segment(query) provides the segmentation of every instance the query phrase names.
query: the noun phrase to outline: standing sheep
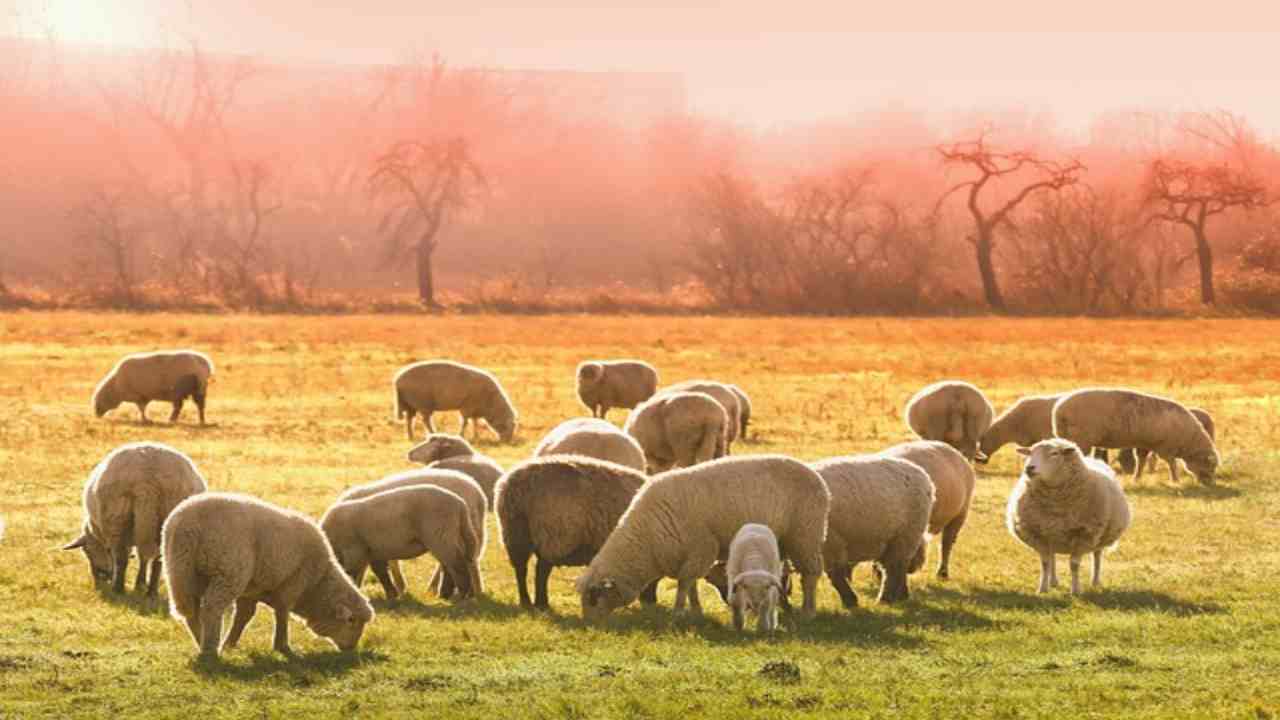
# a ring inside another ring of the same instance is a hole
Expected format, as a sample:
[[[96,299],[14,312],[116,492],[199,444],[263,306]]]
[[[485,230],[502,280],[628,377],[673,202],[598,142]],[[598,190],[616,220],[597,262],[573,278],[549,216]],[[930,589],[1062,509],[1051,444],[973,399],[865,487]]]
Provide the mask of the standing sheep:
[[[893,457],[871,455],[839,457],[817,462],[811,466],[826,481],[831,493],[830,516],[823,551],[826,572],[846,608],[854,608],[859,600],[850,585],[853,568],[860,562],[871,561],[880,566],[883,578],[879,598],[881,603],[893,603],[909,597],[907,575],[923,565],[927,529],[934,501],[934,487],[925,471],[914,463]]]
[[[1154,473],[1156,460],[1147,449],[1137,450],[1133,448],[1127,448],[1117,453],[1117,460],[1123,472],[1135,473],[1137,469],[1136,463],[1139,457],[1146,463],[1146,470]],[[1216,424],[1212,417],[1206,410],[1190,406],[1189,411],[1199,422],[1211,439],[1216,442]]]
[[[637,441],[644,453],[648,472],[655,473],[681,467],[688,467],[724,456],[726,452],[725,436],[728,419],[721,404],[705,393],[690,393],[681,392],[655,396],[631,411],[623,430]]]
[[[147,424],[146,406],[153,401],[171,402],[173,406],[169,421],[174,424],[178,419],[185,400],[190,397],[197,407],[200,424],[205,425],[205,409],[207,388],[214,371],[213,364],[205,354],[191,350],[176,350],[133,354],[122,358],[95,389],[92,399],[95,415],[100,418],[123,403],[132,403],[138,407],[142,424]]]
[[[604,418],[612,407],[630,409],[653,396],[658,386],[659,378],[657,370],[647,363],[637,360],[621,360],[609,361],[597,360],[580,363],[576,372],[576,382],[577,392],[582,404],[592,411],[593,417]]]
[[[412,364],[403,368],[396,374],[393,382],[396,417],[405,419],[407,438],[413,440],[413,421],[416,414],[421,414],[429,432],[436,432],[431,417],[437,411],[459,410],[463,419],[458,435],[464,435],[467,423],[473,423],[473,435],[478,436],[477,420],[484,420],[498,435],[503,443],[512,443],[517,422],[517,414],[508,396],[496,378],[490,373],[481,369],[449,361],[427,361]]]
[[[184,620],[203,657],[216,657],[222,648],[234,648],[261,601],[275,610],[274,650],[293,658],[288,639],[288,619],[291,611],[304,619],[313,633],[328,638],[342,651],[352,650],[358,643],[366,624],[374,618],[373,608],[339,566],[321,529],[308,517],[244,495],[205,492],[182,501],[163,525],[164,564],[173,618]],[[223,643],[221,636],[223,611],[235,603],[234,622]]]
[[[740,429],[738,437],[745,441],[747,438],[748,430],[752,414],[752,405],[749,397],[742,388],[737,385],[731,384],[727,386],[735,395],[738,401],[739,407],[739,413]]]
[[[904,412],[908,425],[921,439],[941,441],[957,449],[970,461],[987,459],[978,450],[980,440],[991,424],[994,414],[994,410],[981,391],[969,383],[957,381],[943,381],[928,386],[916,393],[907,404]]]
[[[533,455],[537,457],[552,455],[578,455],[617,463],[644,472],[646,468],[645,452],[635,439],[607,421],[593,418],[580,418],[565,421],[549,432],[535,448]]]
[[[479,537],[479,543],[474,560],[478,563],[483,554],[485,543],[485,516],[487,501],[482,489],[472,478],[458,471],[438,468],[428,468],[401,472],[386,477],[378,481],[350,488],[339,496],[338,502],[362,499],[393,489],[421,485],[440,487],[456,494],[465,502],[471,515],[471,522]],[[443,566],[436,566],[427,587],[444,599],[451,597],[455,589],[450,575],[443,571]],[[407,586],[398,560],[390,560],[387,567],[399,594],[403,594]]]
[[[608,462],[579,456],[552,456],[529,460],[515,467],[500,480],[497,486],[496,508],[501,536],[514,571],[521,607],[549,608],[548,580],[554,566],[580,566],[589,564],[616,526],[637,492],[646,483],[646,476],[631,468]],[[531,602],[527,587],[528,560],[536,555],[535,596]],[[645,603],[657,602],[655,581],[641,595]]]
[[[141,591],[145,584],[149,596],[156,596],[161,569],[160,544],[163,523],[176,506],[188,497],[204,492],[208,488],[205,481],[190,459],[180,451],[159,443],[142,442],[123,445],[110,452],[91,472],[83,493],[85,519],[81,535],[62,548],[67,550],[81,548],[88,558],[92,575],[98,580],[110,580],[113,591],[124,592],[125,576],[132,549],[136,547],[139,563],[135,589]]]
[[[783,588],[781,580],[782,563],[776,537],[768,527],[751,522],[740,529],[730,544],[726,566],[728,589],[728,602],[732,609],[734,626],[739,632],[743,629],[747,612],[754,612],[758,617],[758,632],[772,632],[776,629],[778,606]]]
[[[823,478],[799,461],[776,455],[731,457],[658,475],[643,487],[577,583],[585,618],[596,619],[631,602],[643,588],[663,577],[676,577],[678,585],[674,611],[683,612],[686,600],[696,616],[702,613],[696,585],[718,559],[725,559],[734,536],[744,524],[757,523],[767,526],[778,539],[780,550],[802,574],[803,612],[811,617],[816,609],[816,586],[823,569],[822,549],[832,497]]]
[[[739,395],[726,384],[708,380],[689,380],[669,386],[661,390],[658,395],[664,396],[676,393],[703,393],[713,398],[724,410],[726,416],[725,435],[725,454],[729,454],[741,428],[741,409]]]
[[[371,568],[381,583],[388,599],[396,599],[400,594],[389,574],[388,561],[414,558],[426,552],[431,553],[451,576],[461,598],[472,597],[482,589],[477,561],[481,538],[471,521],[471,511],[464,500],[456,494],[440,487],[424,485],[413,485],[381,492],[362,499],[337,502],[326,511],[320,524],[341,566],[356,583],[360,582],[366,569]]]
[[[1092,585],[1096,587],[1101,584],[1102,552],[1114,547],[1131,522],[1129,503],[1109,465],[1083,455],[1080,448],[1068,440],[1052,439],[1039,442],[1031,448],[1019,448],[1019,453],[1028,457],[1023,472],[1009,498],[1006,515],[1007,526],[1013,536],[1039,554],[1041,562],[1041,573],[1038,591],[1042,594],[1057,585],[1055,554],[1067,554],[1070,558],[1072,595],[1080,593],[1079,568],[1083,555],[1093,553]]]
[[[924,469],[934,486],[934,501],[928,524],[928,532],[930,536],[941,534],[941,552],[936,576],[943,579],[949,578],[949,560],[959,532],[967,520],[975,488],[976,480],[973,468],[958,451],[944,443],[933,441],[915,441],[896,445],[881,453],[914,463]]]
[[[1006,444],[1013,443],[1018,446],[1029,447],[1042,440],[1053,438],[1053,406],[1063,396],[1060,394],[1048,395],[1026,396],[1019,399],[1008,409],[993,421],[981,439],[979,457],[990,458]]]
[[[469,442],[460,436],[440,433],[434,433],[427,436],[424,441],[413,447],[407,454],[408,461],[422,464],[432,469],[455,470],[466,474],[476,481],[485,495],[489,509],[493,510],[493,499],[494,485],[504,472],[503,468],[496,462],[487,456],[476,452]]]
[[[1087,453],[1090,448],[1134,448],[1153,452],[1169,464],[1171,481],[1178,482],[1178,470],[1176,459],[1181,458],[1202,485],[1213,485],[1219,457],[1213,440],[1199,420],[1184,406],[1170,399],[1125,389],[1094,389],[1077,390],[1064,396],[1055,404],[1053,417],[1055,436],[1074,442]],[[1139,479],[1143,468],[1139,463],[1133,479]]]

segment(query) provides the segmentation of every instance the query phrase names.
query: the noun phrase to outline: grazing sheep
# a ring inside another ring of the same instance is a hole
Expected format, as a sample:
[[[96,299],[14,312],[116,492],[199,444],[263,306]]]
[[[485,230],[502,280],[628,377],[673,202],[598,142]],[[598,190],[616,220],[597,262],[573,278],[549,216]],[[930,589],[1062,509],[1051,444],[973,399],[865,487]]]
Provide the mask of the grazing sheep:
[[[896,445],[886,450],[882,454],[912,462],[924,469],[934,486],[934,501],[928,524],[928,532],[931,536],[941,534],[941,554],[936,577],[949,578],[949,559],[959,532],[965,523],[971,506],[976,480],[973,468],[960,453],[950,446],[936,441],[915,441]],[[927,547],[927,541],[921,548]]]
[[[1155,471],[1156,458],[1146,449],[1137,450],[1133,448],[1127,448],[1117,453],[1117,460],[1123,472],[1132,473],[1136,471],[1137,458],[1141,458],[1146,463],[1146,469],[1151,472]],[[1201,408],[1191,407],[1189,411],[1199,422],[1211,439],[1216,442],[1216,425],[1211,415]]]
[[[461,598],[474,597],[482,588],[477,561],[482,540],[471,520],[472,511],[460,496],[441,487],[426,485],[411,485],[381,492],[362,499],[339,501],[329,508],[321,519],[320,525],[331,545],[340,565],[358,585],[366,569],[371,568],[382,585],[388,599],[395,599],[401,594],[389,575],[388,561],[410,559],[429,551],[452,578]]]
[[[742,631],[747,612],[754,612],[758,617],[758,632],[773,632],[777,626],[777,610],[783,588],[781,583],[782,563],[776,537],[767,526],[749,522],[741,528],[730,543],[726,565],[726,574],[728,582],[728,602],[732,609],[735,629]]]
[[[670,471],[654,478],[638,492],[617,526],[576,584],[585,617],[595,619],[631,602],[644,587],[663,577],[675,577],[678,582],[675,611],[682,612],[687,600],[694,614],[702,614],[695,583],[720,559],[726,559],[731,540],[745,523],[765,524],[777,537],[781,553],[802,573],[805,615],[814,615],[817,582],[823,570],[822,548],[832,496],[822,478],[805,464],[784,456],[762,455],[722,459],[689,468]]]
[[[733,443],[737,439],[741,426],[741,410],[739,396],[726,384],[708,380],[689,380],[669,386],[660,391],[659,395],[666,395],[683,392],[703,393],[708,395],[721,405],[726,414],[725,437],[725,454],[729,454]]]
[[[724,456],[726,452],[726,433],[728,419],[722,405],[705,393],[680,392],[658,395],[633,409],[623,430],[636,440],[643,450],[648,472],[655,473],[674,468],[686,467]]]
[[[202,353],[190,350],[178,350],[134,354],[124,357],[98,385],[92,399],[95,415],[100,418],[123,403],[131,403],[137,405],[142,423],[149,423],[145,409],[151,401],[169,402],[173,405],[169,423],[177,422],[186,398],[191,398],[197,407],[200,424],[205,425],[205,409],[207,388],[214,371],[212,361]]]
[[[645,453],[637,441],[614,425],[604,420],[591,418],[580,418],[565,421],[549,432],[535,448],[533,455],[537,457],[552,455],[578,455],[617,463],[644,472],[646,468]]]
[[[159,443],[142,442],[123,445],[110,452],[91,472],[83,493],[85,518],[81,534],[62,548],[67,550],[81,548],[88,558],[92,576],[97,580],[110,580],[114,592],[123,592],[131,550],[136,547],[139,563],[135,589],[140,591],[146,585],[148,596],[156,596],[161,569],[160,546],[163,523],[175,507],[188,497],[204,492],[208,488],[205,481],[190,459],[178,450]]]
[[[979,442],[991,424],[994,410],[981,391],[969,383],[957,381],[943,381],[928,386],[916,393],[907,404],[905,411],[908,426],[922,439],[941,441],[957,449],[969,460],[986,460],[978,451]]]
[[[485,517],[487,499],[479,485],[469,476],[459,471],[436,468],[428,468],[401,472],[386,477],[378,481],[353,487],[339,495],[338,501],[357,500],[396,488],[423,485],[440,487],[455,493],[466,503],[471,515],[471,524],[480,537],[474,560],[478,563],[483,554],[485,543]],[[454,587],[451,577],[437,565],[427,586],[440,597],[449,598],[453,595]],[[388,564],[390,574],[399,593],[403,594],[407,586],[398,560],[391,560]]]
[[[202,493],[180,503],[163,526],[163,555],[173,618],[184,620],[203,657],[216,657],[222,649],[235,648],[259,601],[275,610],[274,650],[292,658],[293,654],[288,641],[288,619],[291,611],[304,619],[314,634],[327,638],[343,651],[353,650],[374,614],[372,607],[339,566],[328,542],[316,523],[304,515],[243,495],[223,493]],[[221,636],[223,611],[235,602],[234,622],[223,643]]]
[[[487,500],[488,508],[492,511],[494,486],[505,470],[499,464],[487,456],[476,452],[469,442],[460,436],[447,434],[434,433],[427,436],[424,441],[413,447],[407,455],[409,461],[422,464],[432,469],[456,470],[468,475],[479,484]]]
[[[612,407],[630,409],[653,396],[658,386],[659,378],[657,370],[647,363],[637,360],[624,360],[606,361],[598,360],[584,362],[579,365],[576,372],[577,391],[582,404],[592,411],[593,417],[604,418]]]
[[[1219,456],[1212,438],[1198,419],[1184,406],[1170,399],[1125,389],[1092,388],[1080,390],[1064,395],[1054,406],[1054,428],[1056,436],[1074,442],[1087,454],[1090,448],[1134,448],[1151,451],[1169,463],[1171,481],[1178,482],[1178,470],[1176,459],[1181,458],[1202,485],[1212,485],[1219,462]],[[1141,477],[1142,464],[1138,464],[1134,476],[1135,481]]]
[[[413,421],[416,414],[421,414],[429,432],[436,432],[431,417],[437,411],[459,410],[461,414],[462,422],[458,435],[464,435],[467,423],[473,423],[473,436],[478,436],[477,419],[484,420],[498,435],[502,442],[512,442],[517,423],[517,414],[508,396],[496,378],[490,373],[481,369],[449,361],[429,361],[415,363],[402,368],[395,376],[393,383],[396,417],[405,419],[407,437],[413,440]]]
[[[1013,443],[1018,446],[1029,447],[1039,441],[1053,437],[1053,405],[1063,396],[1060,394],[1023,397],[993,421],[981,438],[979,457],[990,458],[1006,444]]]
[[[1017,451],[1028,458],[1023,471],[1009,498],[1005,520],[1012,535],[1040,555],[1041,573],[1038,591],[1042,593],[1057,585],[1055,554],[1067,554],[1070,558],[1072,595],[1080,593],[1079,568],[1082,556],[1093,553],[1092,585],[1100,586],[1103,551],[1114,547],[1130,524],[1131,514],[1124,492],[1111,469],[1103,462],[1085,457],[1076,443],[1061,439],[1050,439]]]
[[[826,572],[846,608],[854,608],[859,600],[850,585],[853,568],[860,562],[872,561],[883,571],[879,602],[891,604],[909,597],[907,575],[923,565],[927,529],[934,501],[934,486],[926,472],[916,463],[894,457],[869,455],[831,458],[810,465],[826,481],[831,493],[830,515],[823,553]]]
[[[752,413],[752,405],[749,397],[742,388],[736,385],[731,384],[726,386],[734,393],[737,398],[739,406],[739,413],[740,429],[738,437],[744,440],[746,440]]]
[[[497,487],[496,510],[503,542],[515,573],[521,607],[549,608],[547,580],[554,566],[580,566],[589,564],[615,527],[636,493],[646,483],[646,476],[636,470],[613,463],[579,456],[549,456],[527,461],[515,467],[500,480]],[[530,556],[536,556],[535,597],[531,602],[527,587],[527,569]],[[646,603],[657,602],[655,582],[640,595]]]

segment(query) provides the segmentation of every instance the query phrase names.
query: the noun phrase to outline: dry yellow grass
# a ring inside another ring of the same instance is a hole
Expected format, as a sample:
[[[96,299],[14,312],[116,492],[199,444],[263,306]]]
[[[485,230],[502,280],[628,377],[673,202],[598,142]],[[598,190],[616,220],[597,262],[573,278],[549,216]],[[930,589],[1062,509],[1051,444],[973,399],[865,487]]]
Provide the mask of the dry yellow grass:
[[[0,316],[0,512],[9,527],[0,545],[0,717],[133,715],[202,717],[400,715],[430,711],[463,717],[841,714],[1057,716],[1266,716],[1279,710],[1280,608],[1273,591],[1280,566],[1280,493],[1273,487],[1280,455],[1280,326],[1257,320],[755,319],[631,317],[288,317],[17,313]],[[712,618],[701,624],[670,619],[671,588],[665,586],[660,610],[628,609],[602,629],[579,624],[570,568],[553,574],[551,617],[521,614],[500,542],[491,539],[483,567],[491,598],[458,608],[421,594],[426,562],[408,564],[413,599],[390,606],[368,585],[379,614],[357,659],[341,659],[297,625],[294,645],[305,657],[293,665],[269,653],[270,618],[261,613],[237,651],[218,669],[191,665],[194,648],[179,625],[138,600],[112,600],[95,593],[80,555],[51,551],[79,525],[79,494],[90,467],[123,442],[153,438],[188,452],[214,488],[252,493],[318,516],[342,487],[406,467],[403,428],[391,420],[390,377],[401,364],[439,356],[490,368],[503,380],[522,414],[518,445],[481,447],[506,465],[526,456],[545,430],[582,411],[573,395],[573,369],[584,357],[643,357],[659,367],[664,383],[705,376],[738,382],[754,399],[753,439],[736,452],[781,452],[807,460],[878,449],[908,437],[900,408],[916,389],[939,378],[962,377],[985,389],[999,411],[1020,395],[1097,384],[1134,386],[1205,407],[1216,416],[1224,461],[1218,490],[1169,483],[1163,472],[1130,489],[1136,523],[1108,564],[1108,589],[1077,599],[1033,595],[1038,562],[1003,530],[1004,501],[1017,473],[1014,452],[1004,449],[982,476],[973,514],[959,541],[949,582],[913,576],[913,600],[902,608],[865,607],[846,615],[824,583],[820,617],[768,641],[733,635],[719,601],[704,593]],[[194,428],[190,407],[178,426],[141,426],[128,405],[97,421],[88,407],[93,386],[125,352],[184,346],[206,350],[218,366],[209,398],[210,429]]]

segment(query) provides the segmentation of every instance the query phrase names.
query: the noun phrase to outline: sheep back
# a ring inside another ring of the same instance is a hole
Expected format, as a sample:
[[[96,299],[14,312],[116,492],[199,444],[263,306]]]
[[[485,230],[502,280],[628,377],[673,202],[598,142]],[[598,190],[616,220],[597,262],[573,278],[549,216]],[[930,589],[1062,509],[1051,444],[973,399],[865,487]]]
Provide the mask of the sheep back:
[[[196,393],[202,396],[207,390],[209,380],[214,374],[213,362],[204,354],[193,350],[174,350],[132,354],[121,359],[95,389],[93,400],[95,414],[100,417],[123,402],[144,403],[157,400],[172,401],[179,390],[180,383],[185,377],[194,379]]]
[[[677,392],[658,395],[632,409],[623,430],[638,442],[645,456],[647,467],[651,472],[663,471],[675,466],[689,466],[723,456],[726,451],[726,437],[728,418],[721,404],[705,393]]]
[[[579,455],[617,463],[643,472],[646,468],[645,454],[635,439],[607,421],[591,418],[578,418],[563,422],[547,434],[534,450],[534,457],[553,455]]]
[[[823,552],[827,568],[838,568],[867,561],[876,561],[887,567],[898,565],[907,567],[925,538],[934,500],[934,488],[926,472],[917,464],[895,457],[873,456],[845,456],[820,461],[811,465],[826,482],[831,491],[830,520]]]
[[[389,490],[420,485],[439,487],[454,493],[465,502],[470,513],[470,520],[479,540],[475,557],[480,558],[485,544],[485,514],[488,502],[479,484],[469,476],[459,471],[431,467],[405,471],[387,476],[377,481],[352,487],[342,493],[337,502],[363,499]]]
[[[632,408],[653,396],[657,389],[659,378],[657,370],[647,363],[639,360],[616,360],[612,361],[596,360],[581,363],[576,370],[576,388],[581,403],[594,413],[600,412],[601,416],[611,408]]]
[[[936,441],[914,441],[896,445],[884,451],[884,455],[910,461],[925,470],[934,487],[934,500],[928,524],[928,533],[933,534],[940,533],[944,527],[955,520],[967,517],[971,504],[976,483],[976,476],[972,467],[959,452],[947,444]]]
[[[708,395],[721,405],[726,415],[725,436],[727,450],[733,445],[739,434],[741,423],[741,408],[738,395],[726,384],[709,380],[688,380],[664,388],[660,394],[664,395],[683,392],[702,393]]]
[[[485,419],[502,437],[503,441],[511,441],[517,416],[515,409],[504,389],[493,374],[482,369],[450,361],[438,360],[420,362],[405,366],[395,376],[393,381],[397,418],[403,418],[410,409],[425,414],[441,411],[458,410],[466,417]]]
[[[956,448],[968,459],[975,459],[980,439],[992,423],[994,410],[981,391],[970,383],[958,381],[942,381],[923,388],[913,396],[906,406],[905,413],[908,425],[921,439],[942,441]]]

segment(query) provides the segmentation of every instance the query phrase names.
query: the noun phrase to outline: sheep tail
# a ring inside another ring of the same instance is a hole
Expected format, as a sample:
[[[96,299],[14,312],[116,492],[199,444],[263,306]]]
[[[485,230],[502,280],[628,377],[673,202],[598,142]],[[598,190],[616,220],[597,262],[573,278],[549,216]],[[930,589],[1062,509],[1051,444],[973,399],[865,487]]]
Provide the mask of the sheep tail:
[[[703,431],[695,457],[695,462],[701,462],[725,456],[725,442],[723,428],[716,429],[706,426]]]

